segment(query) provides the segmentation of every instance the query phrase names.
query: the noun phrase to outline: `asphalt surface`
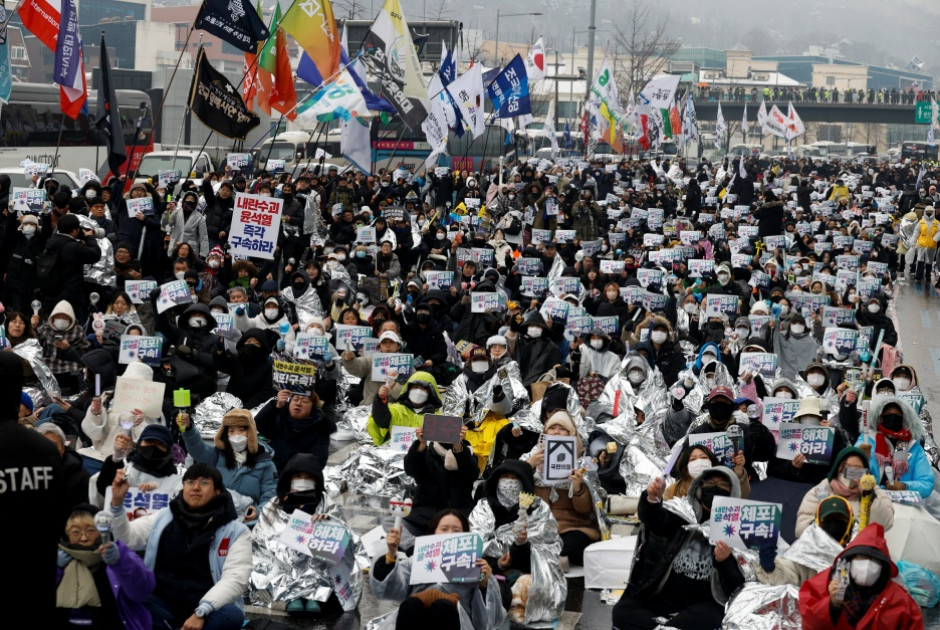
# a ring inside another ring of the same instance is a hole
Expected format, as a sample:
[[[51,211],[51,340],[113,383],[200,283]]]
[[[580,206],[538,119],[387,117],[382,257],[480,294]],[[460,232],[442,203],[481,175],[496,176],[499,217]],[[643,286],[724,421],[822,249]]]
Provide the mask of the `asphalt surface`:
[[[917,372],[919,384],[934,412],[934,416],[940,420],[940,355],[940,293],[929,284],[925,287],[920,284],[906,283],[898,287],[893,315],[901,338],[899,345],[905,362],[913,365]],[[301,630],[363,630],[369,620],[392,610],[396,604],[376,600],[366,583],[358,611],[342,615],[330,614],[300,614],[270,613],[249,609],[249,617],[260,621],[270,619]],[[564,615],[557,626],[557,630],[610,630],[612,607],[601,602],[599,592],[584,589],[584,578],[577,577],[568,579],[568,596]],[[343,499],[346,522],[358,533],[365,533],[381,520],[382,512],[354,493],[348,493]],[[924,610],[925,629],[940,630],[940,610],[936,608]],[[335,444],[333,457],[341,461],[354,444]],[[934,426],[936,435],[940,435],[940,427]]]

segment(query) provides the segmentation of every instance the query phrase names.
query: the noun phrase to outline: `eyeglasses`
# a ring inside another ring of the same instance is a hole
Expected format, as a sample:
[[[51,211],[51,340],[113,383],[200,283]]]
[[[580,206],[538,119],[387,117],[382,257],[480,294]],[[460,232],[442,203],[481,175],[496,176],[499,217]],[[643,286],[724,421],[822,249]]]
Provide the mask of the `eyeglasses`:
[[[209,489],[213,486],[213,482],[208,479],[191,479],[183,481],[183,487],[191,488],[198,484],[201,489]]]
[[[98,530],[93,527],[87,527],[82,529],[76,528],[72,528],[66,531],[70,538],[80,538],[83,536],[90,539],[95,538],[98,534]]]

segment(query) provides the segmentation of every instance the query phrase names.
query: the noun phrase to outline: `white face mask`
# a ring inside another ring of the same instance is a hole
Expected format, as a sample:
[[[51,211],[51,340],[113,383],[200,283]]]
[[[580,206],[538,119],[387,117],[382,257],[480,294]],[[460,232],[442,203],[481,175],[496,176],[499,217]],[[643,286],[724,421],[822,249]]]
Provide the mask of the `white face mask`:
[[[855,294],[849,294],[848,299],[849,303],[856,303],[859,297]]]
[[[235,452],[243,452],[247,448],[248,438],[246,435],[231,435],[228,439],[232,447]]]
[[[192,317],[189,321],[189,326],[192,328],[201,328],[206,326],[208,322],[204,317]]]
[[[298,478],[293,478],[290,483],[290,488],[291,492],[305,492],[315,490],[315,483],[312,479]]]
[[[816,372],[807,375],[807,382],[810,386],[814,387],[818,387],[824,384],[826,379],[825,375]]]
[[[689,462],[687,467],[689,475],[694,479],[702,474],[706,470],[712,467],[711,461],[707,459],[697,459]]]
[[[666,342],[668,336],[666,332],[660,331],[653,331],[650,336],[653,343],[662,344]]]
[[[805,326],[801,324],[794,324],[790,326],[790,331],[795,334],[801,334],[805,332]]]
[[[67,319],[58,318],[52,321],[52,327],[59,331],[63,331],[67,330],[70,326],[71,322]]]
[[[869,312],[874,314],[880,312],[881,308],[879,304],[875,303],[868,305],[868,310]]]
[[[410,388],[408,394],[409,401],[416,405],[423,405],[428,399],[428,392],[422,389],[418,388]]]
[[[792,272],[796,275],[798,275],[801,273],[802,269],[800,266],[793,266],[792,268]]]
[[[693,315],[698,309],[697,304],[693,303],[688,303],[683,306],[684,311],[689,315]]]
[[[26,237],[33,236],[36,232],[36,227],[31,224],[27,224],[22,227],[22,232]]]
[[[269,320],[273,320],[277,318],[279,313],[279,309],[275,308],[268,308],[264,310],[265,317]]]
[[[737,328],[736,331],[740,339],[745,339],[749,336],[750,332],[750,328]]]
[[[184,280],[185,275],[185,271],[179,271],[174,274],[177,280]]]
[[[642,370],[637,369],[631,370],[628,374],[628,380],[632,385],[636,385],[640,384],[645,380],[645,376]]]
[[[604,341],[601,339],[591,339],[590,342],[590,346],[595,349],[599,350],[603,348]]]
[[[212,308],[211,313],[213,316],[217,316],[225,314],[225,311],[218,309],[213,309]]]
[[[780,310],[781,316],[785,316],[789,314],[790,310],[789,306],[783,305]]]
[[[221,266],[220,265],[219,261],[215,260],[212,260],[208,262],[208,266],[212,269],[217,269]]]
[[[850,574],[853,581],[857,584],[864,587],[873,585],[881,575],[882,569],[881,565],[875,560],[867,558],[852,558],[850,565]]]
[[[90,189],[86,190],[85,195],[86,199],[94,199],[97,195],[96,191],[93,189]]]
[[[905,391],[910,388],[911,384],[911,380],[905,377],[898,377],[891,380],[898,391]]]
[[[336,257],[338,259],[336,260],[341,262],[346,260],[346,255],[344,254],[337,254]]]
[[[531,338],[539,338],[542,334],[542,329],[539,327],[529,327],[527,330],[527,335]]]
[[[519,499],[519,495],[522,490],[522,482],[517,479],[512,479],[503,477],[498,480],[497,487],[497,499],[504,508],[510,508],[517,504]]]
[[[481,374],[486,372],[489,368],[488,362],[478,361],[474,361],[476,362],[471,363],[471,369],[474,373]]]
[[[794,398],[793,394],[789,391],[782,390],[775,393],[774,396],[775,398],[788,399],[792,399]]]
[[[440,240],[444,240],[446,237],[446,233],[437,233],[437,239]]]
[[[722,273],[717,276],[719,283],[723,286],[727,285],[728,284],[730,280],[730,276],[727,274]]]

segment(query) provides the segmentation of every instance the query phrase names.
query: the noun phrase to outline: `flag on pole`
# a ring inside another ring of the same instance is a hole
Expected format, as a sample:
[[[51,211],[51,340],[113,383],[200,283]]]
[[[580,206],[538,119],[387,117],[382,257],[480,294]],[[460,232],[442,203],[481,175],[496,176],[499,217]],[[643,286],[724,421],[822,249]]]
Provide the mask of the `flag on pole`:
[[[765,129],[767,121],[768,116],[765,102],[762,98],[758,112],[757,117],[757,123],[762,131]]]
[[[543,39],[540,37],[528,53],[525,62],[525,68],[529,82],[534,82],[545,78],[546,74],[545,69],[545,53]]]
[[[457,77],[456,63],[446,46],[446,42],[442,41],[442,50],[441,61],[438,73],[440,76],[443,86],[445,87],[454,81]]]
[[[554,101],[550,101],[542,131],[544,136],[549,139],[551,146],[551,152],[553,156],[557,153],[559,149],[554,122],[554,117],[555,105]]]
[[[669,112],[669,118],[671,131],[672,135],[677,137],[682,135],[683,131],[681,117],[677,106],[674,104]]]
[[[739,175],[742,180],[747,179],[747,172],[745,166],[745,157],[742,155],[739,160]]]
[[[297,101],[293,78],[293,74],[287,49],[286,36],[281,24],[282,18],[280,5],[276,5],[272,30],[273,36],[267,41],[260,54],[258,62],[259,67],[268,72],[272,79],[272,83],[267,102],[267,106],[274,110],[283,114],[290,120],[294,120],[296,116],[294,109]]]
[[[683,126],[685,133],[686,142],[690,142],[693,140],[698,140],[699,136],[697,126],[697,117],[692,96],[691,91],[688,96],[684,113],[684,119]]]
[[[622,153],[624,149],[620,137],[620,119],[624,116],[619,100],[619,96],[610,66],[608,57],[606,54],[600,67],[598,75],[591,88],[591,101],[596,102],[596,112],[600,120],[600,132],[605,141],[618,153]]]
[[[727,127],[723,115],[720,101],[718,106],[715,130],[715,144],[716,150],[721,150],[722,146],[722,136],[727,132]]]
[[[297,114],[308,120],[315,120],[321,122],[331,121],[337,119],[348,120],[352,118],[369,118],[370,114],[366,103],[349,72],[344,69],[330,82],[324,85],[297,108]]]
[[[450,85],[445,88],[456,106],[463,120],[475,139],[485,132],[484,106],[484,92],[482,76],[482,64],[476,63]]]
[[[76,119],[86,105],[87,95],[81,37],[78,28],[78,17],[73,0],[63,0],[60,27],[56,42],[54,69],[54,81],[60,85],[60,105],[63,113],[72,119]]]
[[[323,77],[329,78],[340,69],[340,38],[330,0],[294,0],[277,24],[296,40],[298,44],[312,60]]]
[[[247,53],[253,53],[257,48],[258,42],[267,39],[270,35],[269,31],[262,18],[252,7],[249,0],[205,0],[200,9],[194,24],[192,28],[203,30],[222,39],[237,48]]]
[[[246,51],[244,55],[245,60],[244,67],[244,78],[242,90],[243,99],[249,110],[253,109],[256,94],[258,97],[259,107],[265,107],[261,104],[267,102],[267,97],[262,92],[263,87],[259,79],[259,75],[263,70],[259,68],[256,60],[260,52],[260,48],[261,44],[259,43],[250,51]],[[261,0],[258,0],[255,10],[256,15],[261,20],[263,16],[261,4]],[[268,108],[267,112],[269,115],[270,111]]]
[[[97,93],[97,109],[95,125],[106,137],[109,149],[108,158],[109,169],[115,176],[119,175],[120,166],[126,161],[127,157],[119,107],[114,83],[111,74],[111,68],[104,36],[102,34],[100,49],[100,83]],[[95,164],[96,170],[99,164]]]
[[[412,129],[418,128],[428,115],[429,105],[420,62],[414,47],[410,30],[398,0],[386,0],[362,43],[362,58],[368,67],[370,74],[382,83],[382,96],[394,106],[405,124]],[[480,113],[482,118],[482,99]]]
[[[564,134],[563,136],[564,142],[565,149],[569,149],[573,148],[573,141],[571,131],[570,123],[567,119],[565,122]]]
[[[189,105],[193,114],[209,128],[225,137],[236,139],[244,139],[250,131],[260,124],[260,119],[246,107],[239,94],[224,75],[213,68],[206,56],[204,48],[200,47],[189,95]]]
[[[928,143],[931,148],[935,146],[935,129],[938,124],[938,105],[934,97],[931,95],[931,117],[928,131],[927,140]]]
[[[742,134],[744,139],[744,143],[747,143],[748,124],[747,113],[747,103],[745,103],[743,108],[742,125]]]
[[[55,51],[61,17],[59,0],[24,0],[20,5],[17,11],[24,26],[32,33],[49,49]]]
[[[12,85],[12,77],[11,64],[9,54],[9,42],[5,37],[0,45],[0,101],[4,104],[8,103],[11,97]]]
[[[526,65],[521,56],[517,54],[509,64],[504,68],[487,89],[487,95],[493,103],[493,109],[496,113],[497,118],[508,118],[531,113],[531,106],[529,96],[529,88]]]
[[[786,131],[786,139],[788,142],[794,138],[802,135],[805,131],[805,127],[795,108],[793,107],[792,102],[788,102],[788,109]]]
[[[767,115],[763,129],[767,132],[778,137],[786,138],[788,121],[786,117],[775,104],[771,108]]]
[[[368,175],[371,171],[371,149],[370,126],[369,120],[354,117],[342,122],[341,131],[341,151],[343,156],[359,170]]]

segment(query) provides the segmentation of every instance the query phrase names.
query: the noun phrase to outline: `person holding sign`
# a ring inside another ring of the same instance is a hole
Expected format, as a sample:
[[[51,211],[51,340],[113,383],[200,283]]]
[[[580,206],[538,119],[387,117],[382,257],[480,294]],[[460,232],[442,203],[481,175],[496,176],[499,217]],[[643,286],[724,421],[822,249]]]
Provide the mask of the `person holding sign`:
[[[400,534],[393,528],[386,537],[387,553],[375,559],[369,573],[370,586],[378,599],[402,602],[400,607],[377,626],[381,630],[410,630],[414,628],[433,628],[437,630],[494,630],[502,625],[507,615],[501,601],[500,588],[487,561],[480,557],[475,564],[480,567],[480,580],[472,583],[411,584],[414,557],[409,558],[399,552]],[[470,531],[470,525],[465,515],[457,510],[447,509],[436,513],[429,524],[428,535],[466,533]]]
[[[708,469],[723,464],[708,447],[703,444],[696,444],[682,449],[675,462],[669,475],[677,480],[669,484],[664,493],[664,500],[687,497],[692,482]],[[741,492],[741,498],[749,498],[751,488],[748,476],[744,467],[745,463],[743,453],[739,451],[732,460],[734,466],[733,470],[739,481]]]
[[[368,432],[377,446],[388,441],[390,426],[421,427],[425,413],[438,413],[442,406],[442,401],[435,378],[428,372],[416,371],[408,378],[398,398],[399,402],[390,403],[389,398],[392,393],[393,382],[387,382],[380,386],[372,402],[372,412],[369,417],[367,425]]]
[[[921,610],[904,587],[895,581],[899,573],[897,565],[893,562],[880,525],[874,524],[862,530],[830,566],[802,584],[800,589],[799,606],[804,630],[838,630],[856,628],[887,630],[913,630],[923,628],[924,622]]]
[[[270,608],[286,603],[286,612],[301,612],[318,613],[323,606],[341,607],[348,612],[356,609],[361,595],[361,579],[349,579],[357,573],[354,555],[362,550],[353,544],[347,547],[340,562],[333,565],[285,544],[282,535],[296,511],[300,511],[314,523],[328,522],[345,531],[347,526],[341,519],[337,506],[329,502],[325,494],[323,477],[318,461],[309,454],[299,453],[290,458],[277,482],[276,497],[266,503],[252,532],[252,557],[255,565],[266,569],[253,572],[249,585],[248,599],[252,605]]]
[[[177,372],[177,384],[190,389],[197,399],[196,405],[203,397],[215,394],[217,387],[217,371],[215,365],[215,354],[220,345],[221,339],[217,334],[212,332],[218,325],[207,304],[198,303],[187,307],[174,323],[169,315],[172,309],[157,315],[156,324],[157,331],[166,338],[165,344],[171,344],[176,348],[173,357],[174,368]],[[151,300],[156,297],[152,293]]]
[[[535,493],[550,506],[553,515],[558,524],[558,532],[562,541],[561,555],[571,565],[582,566],[584,549],[590,544],[600,540],[593,499],[584,482],[584,469],[575,467],[575,462],[569,462],[573,470],[560,490],[554,485],[548,485],[544,473],[547,454],[544,447],[540,443],[525,460],[534,471],[536,485]],[[574,436],[576,445],[574,460],[580,461],[584,451],[581,439],[573,420],[567,411],[560,410],[551,415],[544,424],[543,436]]]
[[[143,552],[144,563],[157,574],[154,594],[144,603],[153,618],[153,627],[183,628],[197,630],[205,626],[214,630],[241,630],[245,619],[242,600],[252,568],[250,531],[238,519],[231,496],[225,488],[219,472],[207,464],[196,463],[187,470],[183,478],[183,491],[170,501],[169,506],[147,516],[129,521],[124,503],[129,487],[120,470],[114,479],[110,508],[113,536],[134,551]]]
[[[528,387],[543,375],[562,363],[562,357],[560,348],[554,339],[556,335],[550,319],[546,320],[539,311],[533,310],[524,318],[520,315],[513,319],[510,324],[510,332],[507,336],[514,340],[513,358],[519,363],[524,385]]]
[[[39,216],[32,214],[19,215],[11,210],[7,215],[2,244],[5,260],[5,277],[2,301],[7,312],[28,312],[37,280],[36,266],[44,250],[46,242],[52,233],[51,220],[42,221],[41,230]]]
[[[123,541],[109,541],[98,527],[98,507],[85,503],[72,508],[65,525],[65,533],[59,544],[56,575],[56,615],[59,628],[85,627],[94,629],[121,627],[144,630],[152,627],[151,615],[142,603],[153,593],[156,580],[153,572]]]
[[[93,486],[96,490],[93,502],[103,506],[106,498],[106,493],[119,471],[123,472],[123,477],[128,484],[143,493],[157,492],[172,497],[178,494],[182,488],[182,481],[173,458],[174,437],[167,427],[161,424],[150,424],[140,433],[140,437],[135,443],[128,434],[120,433],[114,438],[114,452],[106,458],[99,473],[92,478]]]
[[[709,629],[719,627],[724,616],[724,607],[730,596],[746,582],[727,543],[720,541],[713,547],[699,528],[688,531],[685,526],[709,522],[713,499],[717,496],[741,498],[737,477],[726,466],[715,466],[704,471],[692,483],[686,498],[697,522],[689,524],[684,517],[663,507],[663,495],[667,486],[662,478],[654,479],[640,496],[638,510],[641,527],[633,566],[626,589],[613,610],[613,629],[618,630],[652,630],[660,624],[655,618],[669,616],[668,626],[682,630]]]
[[[329,454],[330,435],[336,431],[335,424],[322,412],[320,399],[315,392],[299,393],[283,389],[278,391],[275,399],[270,401],[257,413],[255,420],[259,433],[265,437],[274,451],[274,463],[278,470],[282,470],[289,460],[297,453],[308,453],[318,461],[321,470],[326,464]]]
[[[362,356],[357,356],[350,345],[342,354],[343,367],[352,375],[361,379],[362,387],[362,405],[371,405],[375,400],[377,394],[382,386],[382,382],[371,380],[372,368],[372,362],[370,357]],[[391,330],[387,330],[379,335],[378,352],[389,354],[399,353],[402,348],[402,341],[398,334]],[[401,394],[402,388],[400,383],[386,383],[389,390],[389,395],[393,400],[397,400]]]
[[[216,192],[211,181],[206,177],[202,183],[202,190],[205,201],[205,225],[210,247],[213,247],[227,243],[227,238],[231,228],[235,202],[234,190],[231,182],[227,180],[222,181]]]
[[[210,248],[205,216],[198,211],[199,197],[195,191],[186,191],[182,196],[180,205],[172,212],[168,224],[170,238],[167,251],[173,251],[178,243],[189,243],[193,249],[197,257],[202,258],[208,255]]]
[[[117,240],[129,244],[129,251],[140,259],[142,276],[160,278],[163,271],[164,245],[164,233],[161,227],[160,218],[164,215],[167,205],[164,199],[149,183],[133,183],[127,199],[139,199],[149,195],[153,200],[154,211],[151,215],[138,212],[133,217],[128,212],[126,199],[122,198],[121,191],[126,180],[123,176],[113,178],[109,188],[102,190],[102,199],[110,193],[112,203],[105,200],[111,208],[111,214],[117,225]]]
[[[803,452],[796,452],[792,458],[780,457],[778,448],[778,455],[771,460],[768,467],[768,475],[778,479],[802,483],[817,484],[828,476],[831,468],[828,456],[825,463],[820,461],[808,462],[807,457]],[[839,453],[849,445],[843,433],[831,426],[829,421],[823,419],[821,409],[821,400],[817,397],[811,396],[802,398],[797,411],[793,418],[792,422],[807,428],[827,428],[833,434],[830,453]]]

